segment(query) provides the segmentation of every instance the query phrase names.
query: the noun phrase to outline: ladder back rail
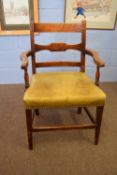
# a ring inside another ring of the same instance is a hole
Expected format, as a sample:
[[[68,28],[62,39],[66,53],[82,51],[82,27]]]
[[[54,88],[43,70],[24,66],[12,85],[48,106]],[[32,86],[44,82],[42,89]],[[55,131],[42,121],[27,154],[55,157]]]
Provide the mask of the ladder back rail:
[[[48,50],[53,52],[56,51],[65,51],[69,49],[77,50],[81,50],[82,46],[82,44],[76,44],[72,45],[64,43],[52,43],[48,45],[41,45],[35,44],[35,50],[37,51]]]
[[[37,24],[39,23],[34,23],[34,31],[37,32],[81,32],[82,30],[82,24],[63,24],[55,23],[53,24],[49,23],[45,23]]]
[[[69,66],[74,67],[80,67],[81,66],[81,62],[77,62],[67,61],[57,61],[53,62],[39,62],[41,63],[37,62],[35,63],[35,67],[71,67]]]
[[[36,56],[34,53],[32,56],[32,67],[33,73],[36,73],[36,68],[41,67],[60,67],[65,66],[80,67],[81,71],[84,72],[85,70],[85,48],[86,30],[86,21],[84,21],[80,24],[71,24],[51,23],[43,23],[37,24],[39,23],[31,23],[31,50],[35,52],[38,51],[48,50],[52,52],[57,51],[66,51],[69,49],[81,51],[81,61],[60,61],[40,62],[36,62]],[[81,34],[81,42],[80,44],[76,44],[58,43],[53,43],[46,45],[39,45],[35,43],[35,41],[34,37],[35,33],[40,33],[43,32],[61,32],[65,33],[67,32],[71,32],[75,33],[76,32],[80,32]]]

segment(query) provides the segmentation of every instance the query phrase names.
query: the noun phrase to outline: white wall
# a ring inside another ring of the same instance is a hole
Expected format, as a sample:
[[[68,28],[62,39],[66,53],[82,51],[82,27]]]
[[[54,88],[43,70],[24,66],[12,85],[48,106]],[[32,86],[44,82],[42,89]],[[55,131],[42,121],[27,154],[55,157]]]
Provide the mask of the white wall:
[[[25,50],[30,49],[30,40],[29,36],[1,36],[0,39],[0,83],[3,84],[7,83],[11,84],[14,83],[22,83],[23,81],[23,72],[20,68],[20,60],[19,56],[21,52]],[[88,30],[87,33],[87,48],[91,48],[96,50],[99,51],[101,57],[105,62],[107,67],[103,68],[102,67],[101,76],[101,81],[117,81],[117,29],[113,31],[99,30]],[[40,0],[39,3],[39,10],[40,22],[63,22],[64,20],[64,0]],[[69,43],[72,39],[73,44],[74,43],[78,42],[79,38],[80,37],[76,34],[71,34],[73,35],[68,34],[65,36],[62,34],[59,35],[55,33],[50,36],[50,34],[42,34],[36,37],[36,40],[42,43],[48,43],[54,41],[65,41]],[[77,60],[79,55],[75,52],[74,54],[72,51],[67,51],[62,58],[62,53],[56,53],[52,54],[48,52],[41,53],[37,56],[43,60],[52,59],[68,59],[73,58],[71,59]],[[95,67],[91,59],[92,58],[87,57],[87,73],[89,73],[92,77],[93,78]],[[78,70],[75,68],[73,68],[73,70]],[[43,71],[42,68],[41,71]],[[50,70],[49,68],[48,71]]]

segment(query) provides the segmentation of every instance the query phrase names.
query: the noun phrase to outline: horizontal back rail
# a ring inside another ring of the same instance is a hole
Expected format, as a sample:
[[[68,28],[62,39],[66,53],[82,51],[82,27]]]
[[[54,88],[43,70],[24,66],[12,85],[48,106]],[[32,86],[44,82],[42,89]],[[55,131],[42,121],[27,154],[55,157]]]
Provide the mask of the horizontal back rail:
[[[34,32],[81,32],[82,30],[82,24],[66,24],[52,23],[53,24],[49,23],[44,23],[38,24],[40,23],[34,23]]]
[[[48,45],[39,45],[35,44],[35,50],[37,51],[48,50],[53,52],[56,51],[65,51],[69,49],[80,50],[81,50],[82,46],[82,44],[76,44],[72,45],[64,43],[52,43]]]
[[[84,46],[85,35],[84,35],[86,28],[86,21],[83,20],[82,22],[78,24],[78,23],[73,24],[73,23],[68,24],[56,23],[31,23],[31,44],[32,42],[31,47],[32,51],[35,52],[46,50],[53,52],[66,51],[69,49],[74,50],[81,51],[81,55],[83,58],[80,59],[82,60],[78,62],[78,61],[58,61],[40,62],[36,62],[36,57],[35,53],[33,58],[32,56],[32,69],[34,74],[36,72],[36,68],[43,67],[77,67],[81,67],[81,68],[85,66],[83,61],[82,61],[84,57],[85,52],[84,51]],[[35,38],[34,37],[35,33],[40,33],[42,32],[48,32],[69,33],[67,32],[72,33],[72,32],[75,33],[80,32],[81,34],[81,43],[76,44],[60,43],[52,43],[45,45],[36,44],[35,42]],[[82,68],[81,70],[83,70]]]
[[[66,67],[70,66],[75,67],[80,67],[81,66],[81,62],[77,62],[67,61],[63,62],[65,61],[58,61],[54,62],[45,62],[37,63],[36,61],[35,66],[36,67]]]

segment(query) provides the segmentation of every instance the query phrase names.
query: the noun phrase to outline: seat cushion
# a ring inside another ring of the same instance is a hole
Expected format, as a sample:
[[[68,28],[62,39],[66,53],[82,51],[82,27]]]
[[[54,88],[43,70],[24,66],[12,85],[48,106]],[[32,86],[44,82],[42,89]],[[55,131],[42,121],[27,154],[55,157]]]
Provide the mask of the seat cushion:
[[[24,102],[26,106],[26,107],[30,108],[43,107],[63,107],[78,106],[99,105],[104,105],[106,97],[105,93],[98,87],[94,84],[90,77],[85,74],[86,73],[76,72],[49,72],[45,73],[41,73],[35,74],[32,77],[30,86],[26,91],[24,95]]]

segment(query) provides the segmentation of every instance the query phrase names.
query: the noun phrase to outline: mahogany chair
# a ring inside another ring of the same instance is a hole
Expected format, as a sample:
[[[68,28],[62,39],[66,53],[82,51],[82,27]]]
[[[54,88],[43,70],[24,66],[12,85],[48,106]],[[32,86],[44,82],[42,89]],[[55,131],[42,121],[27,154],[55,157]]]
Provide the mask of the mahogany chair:
[[[105,66],[104,61],[101,61],[97,52],[92,50],[86,49],[86,21],[84,20],[79,24],[55,24],[31,23],[31,30],[30,34],[31,40],[31,51],[23,52],[21,55],[22,64],[21,67],[24,71],[25,89],[24,98],[23,98],[25,106],[28,140],[29,149],[33,149],[32,134],[34,132],[54,130],[81,129],[95,129],[95,137],[94,142],[97,146],[99,140],[99,136],[102,118],[103,111],[106,98],[105,93],[98,87],[99,83],[100,73],[100,68]],[[88,115],[92,123],[93,124],[77,124],[73,125],[45,126],[33,126],[33,119],[34,115],[39,115],[39,108],[44,108],[49,108],[74,107],[78,108],[78,113],[81,113],[82,109],[84,109]],[[70,32],[81,32],[81,43],[77,44],[53,43],[46,45],[39,45],[35,43],[34,34],[40,32],[65,32],[63,33]],[[36,57],[35,53],[39,51],[43,51],[48,50],[52,52],[60,51],[60,53],[69,49],[76,50],[81,52],[81,58],[79,62],[68,61],[42,62],[36,62]],[[55,72],[37,73],[35,68],[50,67],[56,67],[61,66],[66,67],[64,66],[80,67],[80,72],[68,71]],[[85,72],[85,56],[86,54],[91,56],[96,66],[95,79],[95,84],[91,79]],[[31,56],[32,60],[32,74],[31,79],[29,82],[28,67],[28,57]],[[87,107],[90,106],[96,106],[96,115],[95,119],[91,114]]]

